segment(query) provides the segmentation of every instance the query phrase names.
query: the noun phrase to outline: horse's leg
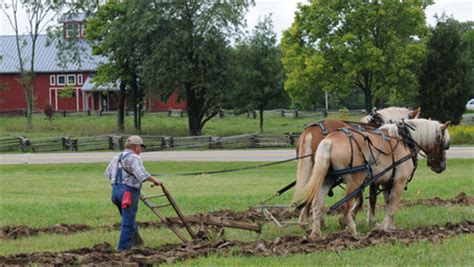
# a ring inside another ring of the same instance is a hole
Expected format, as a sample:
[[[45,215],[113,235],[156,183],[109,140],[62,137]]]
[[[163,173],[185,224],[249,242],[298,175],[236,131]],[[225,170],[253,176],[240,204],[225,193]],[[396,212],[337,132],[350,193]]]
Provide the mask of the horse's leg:
[[[306,225],[308,224],[308,218],[310,207],[311,206],[305,205],[304,206],[301,211],[299,217],[298,222],[299,226],[303,229],[306,229]]]
[[[357,213],[362,209],[363,205],[363,193],[361,193],[356,196],[356,201],[353,207],[352,206],[353,214],[353,219],[355,220]]]
[[[321,210],[324,206],[324,202],[325,198],[328,194],[332,187],[333,182],[334,182],[331,178],[327,177],[326,177],[321,188],[318,198],[318,204]],[[323,228],[327,226],[324,220],[324,214],[321,213],[319,217],[320,221],[320,227]]]
[[[369,201],[368,214],[367,221],[368,225],[374,226],[376,223],[375,213],[377,197],[377,186],[373,184],[370,185],[369,194]]]
[[[394,224],[393,219],[395,213],[397,209],[406,183],[406,179],[399,179],[395,182],[394,182],[390,193],[387,193],[388,199],[386,198],[387,206],[387,210],[386,215],[381,225],[382,229],[387,231],[388,230],[392,230],[396,228]]]
[[[354,207],[356,207],[351,204],[354,200],[354,198],[351,198],[342,205],[343,213],[342,222],[354,236],[355,235],[357,234],[355,220],[355,215],[353,215],[354,210],[355,211]],[[364,175],[359,173],[355,173],[347,176],[350,179],[346,179],[347,183],[347,190],[346,188],[347,193],[346,196],[360,187],[364,180]]]

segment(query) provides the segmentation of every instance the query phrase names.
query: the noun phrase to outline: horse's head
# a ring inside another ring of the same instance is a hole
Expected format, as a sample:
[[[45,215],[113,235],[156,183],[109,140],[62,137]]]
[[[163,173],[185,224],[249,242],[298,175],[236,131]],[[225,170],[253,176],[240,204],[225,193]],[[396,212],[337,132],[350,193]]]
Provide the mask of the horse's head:
[[[435,172],[440,173],[446,169],[446,150],[448,150],[450,145],[450,138],[448,130],[450,123],[449,121],[443,124],[440,124],[440,129],[437,131],[435,139],[431,146],[430,145],[425,152],[427,156],[427,165]]]
[[[374,124],[378,126],[385,124],[384,121],[383,117],[377,112],[377,108],[375,106],[370,113],[366,116],[361,119],[361,122],[364,123],[370,124]]]
[[[374,124],[380,127],[385,124],[390,124],[397,123],[404,119],[415,119],[419,116],[421,109],[420,107],[414,110],[411,110],[406,108],[391,107],[379,110],[373,108],[371,113],[361,119],[361,122],[364,123]]]
[[[426,155],[427,159],[427,165],[435,172],[440,173],[446,169],[446,150],[449,149],[450,138],[448,130],[450,123],[449,121],[443,124],[437,121],[424,119],[405,120],[400,124],[405,131],[410,133],[404,136],[406,143],[411,145],[414,149],[423,151]]]

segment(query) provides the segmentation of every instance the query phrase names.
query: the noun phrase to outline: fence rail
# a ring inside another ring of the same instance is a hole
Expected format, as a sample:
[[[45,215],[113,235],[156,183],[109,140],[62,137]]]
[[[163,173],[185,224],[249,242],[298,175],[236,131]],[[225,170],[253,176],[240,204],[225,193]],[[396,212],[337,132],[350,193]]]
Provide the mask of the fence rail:
[[[142,138],[146,146],[145,151],[175,150],[182,149],[223,149],[246,148],[262,148],[293,147],[300,133],[269,134],[253,133],[233,136],[199,136],[181,137],[150,135],[144,135]],[[122,150],[128,136],[116,135],[101,135],[103,136],[83,137],[76,138],[67,136],[63,137],[58,137],[30,139],[24,136],[0,138],[0,153],[9,152],[48,152],[71,151],[93,151]]]

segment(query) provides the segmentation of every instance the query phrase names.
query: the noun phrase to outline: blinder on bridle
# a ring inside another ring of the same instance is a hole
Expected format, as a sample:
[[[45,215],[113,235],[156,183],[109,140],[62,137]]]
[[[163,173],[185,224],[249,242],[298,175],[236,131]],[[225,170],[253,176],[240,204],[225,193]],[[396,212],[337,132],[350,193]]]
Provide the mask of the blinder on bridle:
[[[375,106],[372,110],[372,111],[368,116],[368,121],[380,126],[384,124],[384,120],[383,119],[380,115],[381,114],[377,113],[377,109]]]

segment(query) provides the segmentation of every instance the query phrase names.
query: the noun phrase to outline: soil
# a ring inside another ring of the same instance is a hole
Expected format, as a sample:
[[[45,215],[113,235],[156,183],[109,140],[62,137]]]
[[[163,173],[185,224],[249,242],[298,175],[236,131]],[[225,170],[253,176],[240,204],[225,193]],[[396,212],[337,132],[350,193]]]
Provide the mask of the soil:
[[[30,237],[39,234],[74,234],[78,232],[87,231],[98,229],[109,231],[120,229],[120,223],[115,224],[98,226],[91,226],[83,224],[59,224],[51,226],[39,228],[32,228],[26,225],[6,226],[0,228],[0,240],[5,239],[16,239]],[[263,223],[268,221],[263,214],[260,208],[251,208],[244,211],[221,210],[208,213],[207,214],[236,221]],[[412,206],[416,205],[439,206],[462,205],[474,205],[474,197],[468,196],[463,192],[454,198],[444,200],[437,197],[430,199],[421,199],[409,201],[402,201],[402,206]],[[290,211],[284,208],[273,208],[269,209],[274,217],[279,221],[284,221],[293,218],[298,217],[299,213],[298,211]],[[160,222],[138,222],[140,228],[159,228],[163,226]]]
[[[419,227],[414,229],[396,230],[388,232],[380,231],[372,231],[368,235],[355,237],[344,231],[329,234],[321,239],[316,241],[309,240],[304,236],[285,236],[279,237],[272,241],[260,240],[249,242],[242,242],[222,239],[214,242],[199,241],[182,245],[166,245],[159,248],[143,248],[119,253],[108,243],[98,244],[90,248],[75,249],[62,252],[46,252],[24,253],[8,256],[0,256],[0,265],[52,264],[99,264],[136,265],[168,263],[205,256],[210,254],[222,256],[238,255],[255,256],[281,256],[298,253],[312,253],[323,250],[338,251],[350,248],[362,248],[384,244],[402,243],[407,244],[422,240],[436,243],[442,241],[444,238],[461,234],[474,234],[474,221],[466,221],[459,223],[448,223],[442,226],[438,225]]]

